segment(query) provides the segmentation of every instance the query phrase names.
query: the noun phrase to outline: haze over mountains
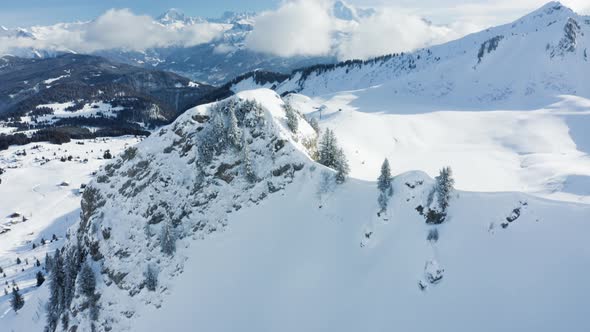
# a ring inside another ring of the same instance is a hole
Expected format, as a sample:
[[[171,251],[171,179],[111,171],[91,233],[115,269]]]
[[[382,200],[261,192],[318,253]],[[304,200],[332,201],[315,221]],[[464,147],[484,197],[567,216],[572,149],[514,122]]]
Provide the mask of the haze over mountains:
[[[155,128],[147,139],[124,137],[110,141],[82,140],[61,145],[11,146],[0,154],[0,197],[11,195],[9,207],[0,205],[0,215],[8,215],[0,228],[0,265],[8,275],[0,277],[0,284],[20,287],[26,304],[15,314],[7,295],[0,296],[0,326],[17,331],[149,331],[202,329],[208,331],[490,331],[586,331],[589,261],[587,239],[590,229],[590,62],[590,19],[557,2],[551,2],[517,20],[441,44],[359,60],[335,62],[342,47],[355,36],[342,34],[343,43],[320,56],[322,50],[301,47],[295,37],[284,55],[252,51],[253,16],[229,14],[219,20],[201,20],[172,10],[158,18],[158,25],[179,32],[203,24],[212,29],[223,27],[221,36],[199,45],[138,50],[94,50],[105,56],[148,67],[165,68],[219,83],[217,89],[174,74],[123,65],[93,56],[69,55],[39,59],[3,58],[42,68],[38,84],[44,88],[73,80],[95,89],[103,80],[136,87],[137,94],[149,93],[172,107],[172,96],[183,96],[187,108],[193,93],[205,95],[187,110],[173,116],[171,124]],[[380,13],[335,2],[329,14],[350,26]],[[78,76],[52,64],[86,60],[92,67]],[[49,266],[17,263],[16,258],[33,260],[49,251]],[[35,287],[35,274],[57,267],[43,284]],[[210,65],[182,57],[206,49],[198,59],[225,63]],[[111,144],[115,159],[107,162],[100,156]],[[314,66],[291,70],[297,61],[310,61]],[[25,69],[13,73],[15,86],[24,79]],[[53,232],[59,233],[55,242],[39,244]],[[286,5],[278,17],[299,9]],[[277,16],[262,18],[270,28]],[[213,49],[227,46],[236,48],[226,53]],[[39,176],[53,171],[59,179]],[[88,75],[100,67],[101,76]]]
[[[357,8],[337,0],[328,9],[323,2],[301,1],[292,5],[288,4],[276,11],[261,14],[228,12],[220,18],[208,19],[187,16],[174,8],[156,18],[134,14],[128,10],[112,10],[89,22],[60,23],[52,26],[38,26],[14,29],[3,28],[0,32],[0,53],[29,57],[46,57],[65,52],[90,53],[101,55],[116,61],[163,70],[170,70],[195,80],[211,84],[221,84],[241,74],[257,69],[287,73],[294,69],[321,63],[333,63],[339,60],[353,58],[366,58],[405,49],[410,49],[455,38],[461,34],[443,26],[436,26],[419,17],[402,17],[389,12],[383,13],[371,8]],[[393,21],[397,23],[390,28],[391,34],[401,34],[401,30],[409,27],[417,31],[412,36],[391,40],[371,36],[372,26],[379,26]],[[307,24],[300,24],[300,20],[306,20]]]

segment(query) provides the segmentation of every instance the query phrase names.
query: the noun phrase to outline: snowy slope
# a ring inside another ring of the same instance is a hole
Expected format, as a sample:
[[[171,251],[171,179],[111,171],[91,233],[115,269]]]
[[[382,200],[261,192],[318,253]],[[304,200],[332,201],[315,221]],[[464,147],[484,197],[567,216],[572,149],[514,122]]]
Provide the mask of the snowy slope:
[[[0,152],[0,168],[6,172],[0,176],[0,265],[7,277],[0,274],[0,323],[3,331],[5,326],[12,327],[14,331],[41,331],[45,321],[44,305],[46,296],[45,286],[39,289],[35,287],[35,272],[42,271],[45,275],[44,264],[45,253],[50,253],[64,245],[66,230],[79,219],[81,186],[89,182],[97,169],[107,161],[102,158],[105,150],[109,150],[115,156],[125,148],[139,142],[139,138],[129,137],[108,139],[77,140],[61,145],[40,143],[10,148]],[[4,289],[11,290],[6,281],[10,284],[14,280],[25,297],[26,304],[19,316],[15,316],[9,306],[9,297],[4,295]],[[43,263],[40,267],[34,266],[37,258]],[[19,265],[14,262],[18,257],[24,262]],[[13,213],[19,213],[19,217],[9,218]],[[42,239],[46,239],[46,245],[41,244]],[[51,241],[55,233],[57,240]],[[68,156],[72,156],[72,160],[67,161]],[[66,161],[60,161],[63,156]],[[62,185],[66,181],[68,185]]]
[[[378,90],[374,94],[387,95],[403,101],[469,107],[480,105],[515,105],[519,107],[543,106],[550,102],[556,102],[558,95],[567,94],[590,97],[590,89],[584,82],[590,71],[587,49],[590,45],[590,19],[575,13],[570,9],[556,2],[551,3],[510,24],[488,29],[445,44],[407,54],[398,54],[361,62],[352,62],[295,72],[290,79],[276,89],[281,93],[293,91],[312,96],[341,91],[362,89],[374,87]]]
[[[316,135],[302,118],[299,133],[291,134],[287,128],[281,99],[271,90],[258,90],[239,93],[231,102],[196,107],[101,170],[84,194],[81,222],[70,230],[69,248],[80,246],[97,275],[100,312],[98,320],[91,322],[82,296],[74,300],[69,323],[80,331],[90,331],[93,324],[97,331],[152,331],[198,327],[210,331],[267,331],[384,330],[441,331],[554,330],[585,331],[586,311],[580,296],[590,291],[585,280],[590,253],[585,246],[590,206],[544,200],[519,193],[481,193],[457,191],[452,196],[448,220],[440,226],[429,226],[415,208],[425,205],[434,182],[422,171],[397,174],[388,212],[378,216],[376,183],[351,178],[342,186],[323,179],[332,172],[311,160],[303,143]],[[249,152],[231,145],[212,130],[228,131],[231,118],[229,109],[234,109],[241,132],[245,132]],[[170,227],[177,238],[173,254],[163,252],[161,239],[164,227]],[[148,265],[158,270],[158,285],[153,293],[146,288],[145,274]],[[248,181],[246,159],[252,163],[256,179]],[[437,228],[439,241],[427,241],[428,232]],[[219,148],[213,155],[205,153],[207,147]],[[256,107],[243,101],[256,100],[261,107]],[[215,143],[206,140],[212,134]]]

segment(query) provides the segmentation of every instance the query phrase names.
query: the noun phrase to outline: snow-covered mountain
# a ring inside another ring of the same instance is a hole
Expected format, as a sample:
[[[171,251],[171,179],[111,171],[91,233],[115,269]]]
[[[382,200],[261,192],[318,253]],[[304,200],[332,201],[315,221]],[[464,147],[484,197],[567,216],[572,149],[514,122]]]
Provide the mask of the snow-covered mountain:
[[[332,65],[320,65],[297,71],[283,81],[269,84],[245,75],[242,80],[232,82],[233,91],[273,86],[279,94],[299,93],[291,99],[304,112],[323,119],[321,123],[333,129],[341,136],[344,149],[351,157],[353,177],[372,179],[384,156],[398,156],[393,166],[397,173],[421,168],[433,176],[443,164],[451,164],[457,171],[457,183],[462,189],[478,191],[523,191],[553,198],[588,202],[590,193],[581,183],[589,183],[590,121],[588,117],[590,90],[585,81],[590,74],[587,49],[590,45],[590,20],[557,2],[552,2],[510,24],[488,29],[448,43],[406,54],[396,54],[366,61],[350,61]]]
[[[501,329],[552,331],[561,328],[583,332],[587,312],[579,296],[590,291],[584,282],[587,270],[588,251],[583,249],[590,206],[549,201],[518,193],[482,193],[453,191],[446,222],[438,226],[426,224],[421,207],[428,207],[434,181],[422,171],[396,175],[386,213],[378,213],[376,183],[351,178],[342,185],[334,183],[333,171],[312,161],[306,146],[317,134],[303,118],[299,118],[299,130],[293,133],[288,129],[282,99],[271,90],[244,91],[228,101],[198,107],[183,114],[175,123],[123,153],[116,161],[103,168],[83,193],[80,223],[71,229],[64,257],[79,257],[92,268],[97,285],[91,298],[79,286],[68,309],[57,309],[59,315],[68,314],[67,326],[78,331],[152,331],[170,327],[179,329],[197,325],[206,330],[234,331],[237,323],[244,330],[322,331],[334,329],[345,331],[394,329],[424,331],[435,329],[443,331],[469,330],[494,331]],[[40,330],[44,321],[11,320],[21,329]],[[47,295],[45,287],[27,300],[33,303]],[[20,316],[35,315],[35,306],[29,306]],[[60,316],[56,330],[64,331]]]
[[[385,94],[392,94],[398,99],[422,103],[426,98],[429,102],[450,104],[454,106],[479,104],[510,105],[532,101],[539,104],[555,101],[557,95],[566,94],[590,97],[590,89],[584,80],[590,73],[588,49],[590,45],[590,17],[578,15],[558,2],[550,3],[512,23],[488,29],[451,42],[410,53],[391,55],[365,61],[351,61],[301,70],[293,73],[292,77],[277,88],[280,93],[295,91],[311,96],[346,90],[353,90],[376,87]]]
[[[209,331],[384,331],[586,331],[589,252],[586,247],[590,213],[590,92],[585,84],[588,20],[555,1],[513,23],[488,30],[437,47],[369,60],[311,67],[286,76],[261,71],[245,75],[229,84],[238,94],[220,102],[197,106],[99,170],[83,194],[79,221],[69,230],[67,245],[61,252],[69,277],[27,293],[27,304],[17,315],[7,311],[0,321],[15,330],[42,330],[47,322],[58,331],[146,331],[198,329]],[[335,171],[317,163],[317,127],[325,134],[331,128],[351,166],[350,176],[343,184],[335,180]],[[451,191],[444,223],[431,224],[441,199],[439,169],[451,165],[457,188]],[[393,174],[391,195],[380,195],[376,181],[384,158],[389,158]],[[49,298],[48,319],[39,319]],[[298,112],[288,115],[286,103]]]

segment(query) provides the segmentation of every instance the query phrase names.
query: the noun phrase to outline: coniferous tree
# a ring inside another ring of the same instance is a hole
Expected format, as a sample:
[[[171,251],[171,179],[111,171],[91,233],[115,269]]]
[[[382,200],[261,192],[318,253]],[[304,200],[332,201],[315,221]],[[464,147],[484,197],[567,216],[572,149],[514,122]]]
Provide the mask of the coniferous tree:
[[[239,127],[237,118],[233,107],[229,107],[229,127],[227,132],[228,138],[228,139],[233,146],[239,149],[241,146],[241,131]]]
[[[65,276],[63,259],[60,250],[56,250],[53,258],[51,259],[52,263],[52,267],[50,277],[50,290],[49,300],[47,306],[47,327],[49,331],[55,331],[61,315],[65,309],[64,306],[65,302],[64,298]]]
[[[166,221],[162,226],[162,230],[160,236],[161,250],[166,254],[171,255],[175,252],[176,248],[176,243],[175,245],[176,239],[172,227],[169,221]]]
[[[392,183],[392,178],[390,166],[388,159],[386,158],[383,163],[381,168],[381,172],[379,177],[378,180],[378,188],[381,192],[386,193],[390,196],[393,194]]]
[[[13,288],[12,295],[12,297],[10,301],[11,306],[14,311],[17,312],[23,307],[25,303],[24,299],[17,288]]]
[[[245,175],[247,180],[252,183],[256,181],[257,177],[252,164],[250,152],[250,148],[245,134],[244,132],[243,139],[243,153],[244,169]]]
[[[39,270],[36,274],[36,286],[39,287],[44,283],[45,279],[42,272],[40,271]]]
[[[339,183],[343,183],[350,170],[346,157],[342,149],[338,145],[337,140],[333,131],[329,129],[326,129],[319,143],[319,150],[318,152],[319,158],[318,162],[337,171],[336,180]]]
[[[148,265],[145,274],[145,278],[146,286],[149,291],[155,291],[158,283],[158,272],[154,266],[153,268],[152,264]]]
[[[309,121],[310,126],[315,130],[318,135],[320,132],[320,128],[318,120],[314,117],[312,117]]]
[[[338,148],[336,155],[336,172],[337,170],[336,178],[336,182],[339,183],[344,183],[350,171],[350,168],[348,162],[344,153],[342,149]]]
[[[378,197],[378,201],[380,208],[382,212],[387,209],[388,199],[393,193],[392,180],[391,171],[388,159],[385,159],[382,165],[380,175],[378,179],[377,185],[380,192]]]
[[[452,169],[449,167],[445,167],[440,170],[440,174],[436,178],[436,191],[438,203],[440,210],[440,212],[445,213],[449,205],[450,198],[452,193],[454,189],[454,180],[452,174]]]
[[[80,266],[80,261],[79,252],[76,245],[69,248],[64,257],[64,277],[65,275],[64,284],[64,308],[69,308],[74,296],[75,290],[75,286],[76,280]]]
[[[287,123],[287,125],[289,129],[292,133],[296,133],[298,129],[299,122],[298,117],[296,112],[290,104],[284,104],[284,109],[286,113]]]
[[[48,253],[46,253],[45,260],[45,268],[47,272],[50,272],[52,268],[52,260]]]
[[[96,279],[93,271],[90,266],[86,263],[84,263],[80,271],[78,278],[79,291],[83,294],[89,298],[93,296],[96,289]]]

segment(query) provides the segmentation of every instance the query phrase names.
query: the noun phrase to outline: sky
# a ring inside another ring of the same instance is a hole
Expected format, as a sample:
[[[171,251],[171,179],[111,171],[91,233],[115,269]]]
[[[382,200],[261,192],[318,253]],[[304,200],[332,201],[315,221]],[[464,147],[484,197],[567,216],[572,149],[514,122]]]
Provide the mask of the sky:
[[[265,9],[272,9],[280,4],[280,0],[257,0],[253,1],[237,0],[171,0],[167,1],[157,0],[102,0],[98,1],[80,0],[0,0],[0,24],[9,27],[22,27],[34,25],[42,25],[75,20],[88,20],[93,19],[112,8],[130,8],[134,13],[157,16],[173,6],[191,16],[210,17],[217,17],[226,11],[261,11]]]
[[[42,25],[68,21],[93,19],[112,8],[128,8],[136,14],[146,14],[152,16],[157,16],[169,8],[174,7],[192,16],[209,17],[217,17],[226,11],[259,11],[275,9],[285,0],[170,0],[166,1],[158,0],[102,0],[98,1],[76,0],[0,0],[0,24],[9,27],[24,27],[34,25]],[[448,24],[457,21],[468,21],[478,23],[482,25],[491,25],[509,21],[541,6],[549,0],[385,0],[349,0],[348,2],[358,6],[392,7],[402,11],[421,16],[440,24]],[[590,13],[590,0],[564,0],[563,3],[580,12]]]
[[[152,0],[107,0],[97,1],[75,0],[0,0],[0,24],[9,27],[39,25],[50,26],[31,28],[34,38],[23,37],[17,34],[0,35],[0,54],[18,54],[31,48],[62,52],[91,53],[104,50],[118,49],[136,51],[172,46],[191,47],[215,41],[215,53],[231,53],[237,46],[223,43],[221,38],[228,26],[213,22],[201,22],[179,26],[158,24],[152,20],[172,6],[190,16],[219,17],[225,11],[253,11],[259,13],[254,19],[252,32],[245,37],[245,47],[253,51],[272,54],[283,57],[300,56],[334,56],[340,59],[364,59],[385,54],[404,52],[443,43],[493,26],[510,22],[546,4],[546,0],[481,0],[351,0],[345,1],[358,8],[370,7],[375,9],[372,15],[354,14],[355,20],[342,20],[333,5],[335,0],[260,0],[256,1],[230,0],[199,1],[189,0],[156,1]],[[562,0],[565,5],[580,13],[590,13],[590,0]],[[63,25],[50,25],[51,23],[83,21],[83,23]]]

